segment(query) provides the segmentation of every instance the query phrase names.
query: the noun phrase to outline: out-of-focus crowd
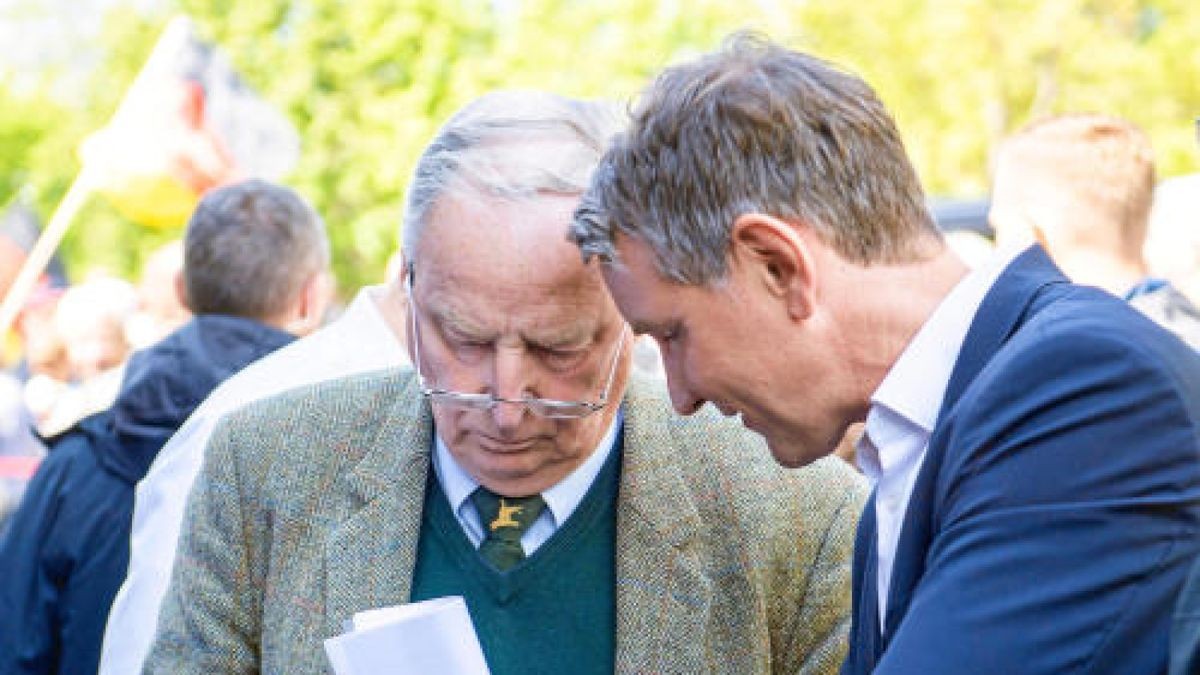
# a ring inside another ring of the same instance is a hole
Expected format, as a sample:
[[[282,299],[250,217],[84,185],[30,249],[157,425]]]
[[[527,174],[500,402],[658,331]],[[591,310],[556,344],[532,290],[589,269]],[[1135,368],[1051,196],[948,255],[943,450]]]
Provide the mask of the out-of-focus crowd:
[[[177,286],[183,263],[182,244],[176,240],[157,249],[146,260],[136,283],[109,274],[95,273],[74,284],[68,284],[58,265],[51,266],[25,304],[3,348],[4,371],[0,374],[0,528],[21,497],[23,488],[44,452],[44,440],[61,434],[87,415],[110,407],[119,390],[126,362],[131,352],[150,346],[183,324],[192,316],[180,300]],[[36,236],[24,214],[18,211],[6,216],[0,236],[0,279],[8,289]]]

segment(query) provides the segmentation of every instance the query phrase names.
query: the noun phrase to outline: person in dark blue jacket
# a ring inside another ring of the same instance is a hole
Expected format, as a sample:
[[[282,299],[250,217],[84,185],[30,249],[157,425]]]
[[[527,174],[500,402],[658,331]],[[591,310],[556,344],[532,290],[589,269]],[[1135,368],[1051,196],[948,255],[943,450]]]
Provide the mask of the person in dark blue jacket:
[[[0,547],[0,673],[96,673],[108,609],[126,573],[135,485],[146,473],[158,451],[212,389],[241,368],[318,327],[327,296],[328,245],[322,221],[292,190],[260,181],[249,181],[209,192],[189,220],[185,243],[185,260],[180,289],[196,317],[155,345],[134,355],[128,363],[119,396],[111,408],[86,418],[49,442],[50,451],[30,483]]]

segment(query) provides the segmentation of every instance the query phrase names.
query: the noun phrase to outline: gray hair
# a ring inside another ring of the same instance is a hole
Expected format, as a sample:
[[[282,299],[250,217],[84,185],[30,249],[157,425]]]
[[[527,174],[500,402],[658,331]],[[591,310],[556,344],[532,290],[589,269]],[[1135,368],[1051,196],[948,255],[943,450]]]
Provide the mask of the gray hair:
[[[261,320],[277,317],[294,302],[312,277],[326,268],[329,262],[329,246],[323,221],[294,190],[260,180],[249,180],[210,191],[203,197],[189,220],[184,243],[184,277],[189,307],[196,314],[223,314]]]
[[[809,226],[844,258],[861,264],[908,261],[926,256],[941,236],[927,211],[917,175],[906,155],[895,124],[870,87],[860,79],[814,57],[785,49],[753,33],[738,33],[727,40],[723,49],[693,62],[670,68],[658,76],[635,106],[630,127],[615,138],[575,216],[570,235],[586,258],[616,259],[614,240],[618,231],[645,242],[654,252],[659,273],[670,280],[699,286],[725,279],[732,223],[742,214],[756,212]]]
[[[590,177],[613,135],[619,131],[623,120],[616,106],[606,102],[576,100],[548,93],[533,91],[496,91],[477,99],[453,115],[439,130],[416,164],[408,189],[403,228],[403,251],[411,264],[433,206],[446,194],[496,196],[511,200],[529,199],[547,193],[582,195],[588,188]]]

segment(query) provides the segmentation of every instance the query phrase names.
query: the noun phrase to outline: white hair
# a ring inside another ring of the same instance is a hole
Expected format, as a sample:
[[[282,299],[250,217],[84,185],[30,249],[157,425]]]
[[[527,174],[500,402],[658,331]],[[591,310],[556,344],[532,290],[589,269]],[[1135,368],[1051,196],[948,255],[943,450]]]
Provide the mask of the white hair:
[[[418,161],[408,188],[402,232],[403,249],[411,264],[432,207],[446,194],[496,196],[512,200],[528,199],[547,193],[582,195],[588,187],[592,173],[613,135],[620,131],[622,119],[616,106],[608,102],[575,100],[542,91],[498,91],[480,97],[457,112],[439,130]]]

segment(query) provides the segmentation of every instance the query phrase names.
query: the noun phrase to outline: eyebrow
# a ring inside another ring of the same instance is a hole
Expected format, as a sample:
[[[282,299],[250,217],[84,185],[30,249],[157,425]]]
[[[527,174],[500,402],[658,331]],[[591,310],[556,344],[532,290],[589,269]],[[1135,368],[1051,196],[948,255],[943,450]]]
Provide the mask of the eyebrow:
[[[635,335],[645,335],[663,331],[665,326],[670,321],[664,322],[655,322],[640,320],[626,320]]]
[[[532,331],[524,330],[519,332],[521,340],[528,345],[544,349],[561,349],[567,347],[582,347],[591,342],[599,331],[598,325],[588,322],[578,322],[573,324]],[[430,310],[431,318],[444,334],[448,331],[470,339],[484,341],[494,340],[498,334],[496,330],[484,326],[473,320],[467,312],[462,312],[448,306],[440,306]]]
[[[578,348],[584,347],[594,340],[595,334],[599,331],[593,326],[577,325],[554,330],[549,330],[542,334],[533,334],[526,332],[522,332],[522,339],[528,344],[547,349]]]
[[[474,339],[489,339],[495,336],[495,331],[484,327],[470,318],[468,314],[456,310],[452,307],[439,305],[430,309],[429,313],[434,322],[443,333],[448,330],[457,334]]]

